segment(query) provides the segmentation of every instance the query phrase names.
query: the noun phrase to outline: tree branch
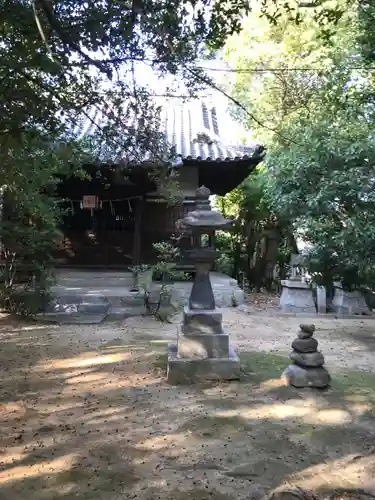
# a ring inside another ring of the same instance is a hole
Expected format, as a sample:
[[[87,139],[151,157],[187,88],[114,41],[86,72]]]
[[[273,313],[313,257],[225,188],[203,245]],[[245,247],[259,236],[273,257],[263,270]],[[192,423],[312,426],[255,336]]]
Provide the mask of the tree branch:
[[[106,74],[109,79],[113,78],[112,77],[112,73],[109,68],[104,66],[102,62],[92,58],[83,52],[78,45],[70,40],[68,35],[66,34],[61,26],[56,19],[52,7],[48,4],[47,0],[39,0],[40,4],[48,22],[51,28],[55,32],[66,47],[71,50],[72,48],[87,62],[92,65],[96,67],[102,72]]]

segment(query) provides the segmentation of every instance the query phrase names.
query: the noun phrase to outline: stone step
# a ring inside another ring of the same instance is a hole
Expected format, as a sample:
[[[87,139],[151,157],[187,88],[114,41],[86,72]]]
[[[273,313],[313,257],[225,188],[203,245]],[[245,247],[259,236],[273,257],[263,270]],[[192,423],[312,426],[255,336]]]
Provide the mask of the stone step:
[[[129,307],[129,308],[133,307],[135,308],[140,307],[144,307],[144,296],[135,292],[129,292],[129,295],[118,294],[120,295],[111,295],[107,297],[113,308],[114,307]]]
[[[145,307],[143,306],[127,307],[120,306],[116,306],[111,308],[107,317],[107,320],[112,320],[125,319],[129,317],[139,316],[143,316],[145,313]]]
[[[72,324],[99,324],[107,318],[107,314],[81,313],[72,313],[64,312],[48,313],[49,312],[35,315],[34,318],[39,321],[55,323]]]
[[[47,308],[46,313],[53,314],[61,313],[70,314],[78,313],[99,314],[107,314],[111,304],[105,296],[101,295],[89,295],[69,294],[67,295],[60,295],[54,298]]]

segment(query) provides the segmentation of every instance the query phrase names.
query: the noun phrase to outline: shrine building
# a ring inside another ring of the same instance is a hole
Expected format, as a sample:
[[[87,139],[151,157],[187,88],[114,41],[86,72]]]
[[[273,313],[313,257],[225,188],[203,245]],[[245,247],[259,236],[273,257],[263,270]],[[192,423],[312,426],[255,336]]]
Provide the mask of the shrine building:
[[[83,166],[90,178],[69,177],[58,185],[58,196],[63,199],[68,210],[61,227],[63,238],[57,257],[57,265],[62,266],[110,268],[126,268],[132,265],[151,262],[156,258],[152,244],[169,239],[176,231],[176,221],[195,208],[195,190],[203,185],[210,189],[212,195],[225,195],[241,184],[264,158],[265,148],[259,145],[228,144],[227,135],[234,123],[228,113],[222,112],[208,101],[196,100],[166,106],[162,111],[161,122],[166,139],[175,152],[176,161],[170,174],[175,175],[184,198],[179,205],[171,206],[165,202],[150,174],[150,164],[146,161],[122,165],[104,160]],[[90,121],[84,125],[83,135],[88,135],[93,125]],[[189,241],[185,241],[184,248],[189,247]]]

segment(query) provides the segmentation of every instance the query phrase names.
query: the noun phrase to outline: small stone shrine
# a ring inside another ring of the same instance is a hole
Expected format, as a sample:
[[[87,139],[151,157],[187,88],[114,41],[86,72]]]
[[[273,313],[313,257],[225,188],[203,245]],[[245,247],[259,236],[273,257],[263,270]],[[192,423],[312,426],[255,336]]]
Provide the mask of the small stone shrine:
[[[316,313],[316,309],[310,284],[303,280],[298,272],[301,262],[301,256],[297,254],[291,256],[290,264],[291,268],[291,276],[286,280],[281,280],[282,290],[280,301],[280,308],[282,312],[289,313]]]
[[[325,361],[322,353],[318,351],[318,342],[313,336],[315,329],[315,325],[311,325],[301,324],[298,336],[292,343],[292,351],[289,356],[293,363],[283,372],[282,377],[288,384],[298,388],[309,387],[325,389],[330,383],[331,378],[328,372],[323,366]]]
[[[222,313],[216,306],[209,274],[217,255],[214,245],[214,230],[229,230],[232,226],[232,222],[224,218],[220,213],[211,210],[209,199],[210,192],[204,185],[196,191],[196,209],[188,213],[184,219],[180,221],[180,225],[190,231],[193,239],[193,250],[189,250],[189,256],[195,267],[195,277],[188,304],[184,309],[182,324],[179,330],[177,345],[171,344],[168,348],[168,367],[167,376],[168,382],[173,384],[190,383],[200,380],[234,380],[240,378],[240,362],[229,341],[229,336],[222,328]]]

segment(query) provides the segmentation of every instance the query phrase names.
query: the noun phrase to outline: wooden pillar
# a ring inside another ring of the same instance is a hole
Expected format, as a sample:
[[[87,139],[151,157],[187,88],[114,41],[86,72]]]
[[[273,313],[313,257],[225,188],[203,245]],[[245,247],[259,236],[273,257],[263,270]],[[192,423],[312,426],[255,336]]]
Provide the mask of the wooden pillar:
[[[144,206],[144,197],[136,199],[135,207],[134,226],[133,246],[132,259],[132,265],[134,266],[140,264],[141,250],[142,223],[142,217]]]

